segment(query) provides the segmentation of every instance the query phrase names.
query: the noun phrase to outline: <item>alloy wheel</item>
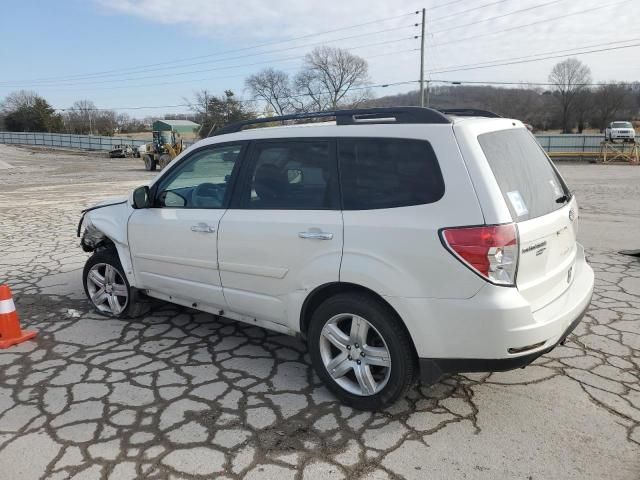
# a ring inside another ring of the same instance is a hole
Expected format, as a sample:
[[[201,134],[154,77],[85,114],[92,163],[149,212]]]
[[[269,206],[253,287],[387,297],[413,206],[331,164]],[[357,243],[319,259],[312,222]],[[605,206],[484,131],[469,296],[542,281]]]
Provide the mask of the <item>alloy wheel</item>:
[[[356,315],[343,313],[330,318],[323,327],[320,337],[320,354],[324,365],[332,379],[345,390],[353,394],[361,396],[371,396],[381,391],[388,382],[391,371],[391,356],[385,340],[376,328],[364,318]]]
[[[90,268],[86,279],[87,289],[90,298],[95,307],[102,312],[117,315],[121,314],[127,307],[129,299],[128,289],[123,276],[121,272],[112,265],[105,263],[97,263]]]

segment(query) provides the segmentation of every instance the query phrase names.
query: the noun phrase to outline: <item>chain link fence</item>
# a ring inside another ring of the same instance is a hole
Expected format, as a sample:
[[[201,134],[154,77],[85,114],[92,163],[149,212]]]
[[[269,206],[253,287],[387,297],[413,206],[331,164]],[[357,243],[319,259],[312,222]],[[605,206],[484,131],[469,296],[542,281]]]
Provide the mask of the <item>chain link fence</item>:
[[[125,144],[140,146],[152,140],[135,140],[123,137],[116,137],[81,135],[48,133],[14,132],[0,132],[0,143],[9,144],[49,146],[63,148],[88,150],[109,151],[116,145]],[[578,134],[552,135],[540,134],[535,136],[543,148],[550,153],[558,152],[575,153],[596,153],[600,151],[600,144],[604,139],[604,135],[584,135]]]
[[[572,134],[554,135],[538,134],[536,137],[541,146],[549,153],[559,152],[564,153],[599,153],[601,148],[601,142],[605,139],[603,134]]]
[[[101,151],[108,151],[112,149],[117,145],[128,144],[136,147],[152,141],[150,140],[136,140],[124,137],[95,136],[89,135],[60,134],[56,133],[22,132],[4,132],[0,131],[0,143],[9,144],[46,146],[62,148]]]

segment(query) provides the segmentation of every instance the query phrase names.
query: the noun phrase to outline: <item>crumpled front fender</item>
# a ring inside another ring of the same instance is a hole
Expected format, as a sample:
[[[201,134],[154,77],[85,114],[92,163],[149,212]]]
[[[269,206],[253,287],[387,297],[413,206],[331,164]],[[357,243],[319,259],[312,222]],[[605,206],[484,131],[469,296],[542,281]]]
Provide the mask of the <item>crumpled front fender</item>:
[[[127,231],[128,221],[133,209],[126,200],[119,203],[109,203],[105,205],[99,205],[86,213],[81,223],[80,230],[84,229],[81,240],[81,245],[84,251],[93,251],[97,248],[108,245],[112,243],[116,249],[130,285],[135,286],[135,281],[129,248]]]

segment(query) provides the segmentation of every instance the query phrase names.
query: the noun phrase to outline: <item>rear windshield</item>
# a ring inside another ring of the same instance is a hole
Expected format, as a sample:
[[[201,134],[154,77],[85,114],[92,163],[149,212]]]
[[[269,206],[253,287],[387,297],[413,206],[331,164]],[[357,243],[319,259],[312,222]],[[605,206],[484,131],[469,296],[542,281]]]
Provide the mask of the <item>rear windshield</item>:
[[[538,143],[532,135],[524,129],[510,129],[478,135],[478,140],[500,188],[514,221],[522,221],[542,216],[560,208],[569,201],[570,194],[565,184]]]
[[[614,122],[611,124],[612,128],[632,128],[632,124],[629,122]]]

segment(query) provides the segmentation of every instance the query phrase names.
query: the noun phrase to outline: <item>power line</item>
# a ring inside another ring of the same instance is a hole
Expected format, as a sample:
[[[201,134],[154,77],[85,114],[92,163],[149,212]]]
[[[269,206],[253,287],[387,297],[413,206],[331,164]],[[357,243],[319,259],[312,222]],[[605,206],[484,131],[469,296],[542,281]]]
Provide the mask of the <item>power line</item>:
[[[496,16],[478,20],[464,24],[459,24],[452,27],[447,28],[430,32],[433,34],[437,34],[459,29],[499,19],[504,18],[508,16],[525,12],[555,4],[562,2],[567,0],[551,0],[551,1],[514,11],[503,14]]]
[[[97,111],[130,110],[155,109],[186,107],[194,106],[194,103],[185,103],[181,104],[154,106],[117,107],[105,108],[76,109],[74,108],[56,108],[55,111],[87,111],[85,110]],[[396,86],[417,83],[417,79],[412,81],[403,81],[361,86],[350,88],[349,91],[353,91],[364,90],[372,88],[387,88],[392,86]],[[289,99],[333,93],[329,91],[319,91],[321,92],[304,93],[282,97],[280,99]],[[246,100],[236,100],[240,103],[251,103],[264,100],[260,97],[256,97]]]
[[[429,20],[429,23],[435,23],[446,19],[460,16],[470,12],[486,8],[487,7],[499,4],[504,3],[511,0],[497,0],[486,4],[463,10],[450,14],[439,17]]]
[[[521,81],[517,82],[503,81],[478,81],[456,80],[436,79],[432,79],[428,82],[450,84],[457,86],[462,86],[466,84],[479,85],[509,85],[532,86],[555,86],[555,84],[550,82],[529,82]],[[612,83],[602,82],[590,82],[588,83],[576,83],[575,86],[603,86],[612,85]],[[635,82],[614,82],[613,85],[629,85]]]
[[[109,87],[102,87],[92,88],[91,91],[102,90],[112,90],[138,88],[144,88],[156,86],[179,85],[187,83],[202,82],[206,82],[214,80],[221,80],[231,78],[246,77],[245,73],[237,74],[220,76],[208,77],[196,79],[183,80],[155,83],[146,83],[134,85],[121,85]],[[372,55],[367,55],[367,59],[418,51],[420,49],[414,48],[410,49],[406,49]],[[268,61],[271,63],[277,63],[285,61],[296,60],[300,59],[302,57],[290,57],[288,58]],[[384,45],[395,42],[382,42],[371,45],[366,45],[366,47]],[[77,91],[77,89],[59,89],[59,88],[54,91]],[[292,71],[298,69],[296,68],[281,69],[287,71]],[[352,49],[360,48],[365,46],[361,46],[359,47],[352,47]]]
[[[51,80],[65,80],[89,77],[100,76],[105,74],[128,71],[132,73],[137,70],[163,65],[168,65],[172,67],[177,63],[205,58],[209,58],[221,55],[281,44],[330,33],[357,28],[396,19],[418,14],[419,12],[416,11],[408,13],[384,18],[362,23],[350,25],[343,27],[304,35],[287,39],[270,42],[209,54],[183,58],[132,67],[126,67],[84,74],[78,74],[67,76],[60,76],[40,78],[41,79],[8,81],[1,83],[20,83]],[[456,3],[463,0],[457,0],[446,4],[441,5],[441,7]]]
[[[468,0],[455,0],[453,1],[447,2],[443,4],[438,5],[428,8],[426,8],[426,11],[431,11],[439,9],[445,7],[460,3],[467,1]],[[419,11],[414,12],[417,14],[422,13]]]
[[[568,52],[578,54],[581,50],[618,44],[631,42],[640,41],[640,37],[631,38],[631,39],[587,45],[580,47],[575,47],[567,49],[542,52],[525,56],[520,56],[507,58],[497,59],[489,61],[467,64],[449,66],[434,70],[432,73],[445,73],[459,71],[455,69],[462,69],[469,67],[487,68],[498,62],[503,62],[507,61],[528,59],[545,55],[550,55]]]
[[[336,42],[394,31],[417,27],[420,24],[413,24],[381,30],[334,39],[322,42],[318,42],[263,52],[226,58],[212,61],[214,64],[223,61],[247,58],[266,54],[277,53],[297,49],[330,44]],[[28,83],[28,85],[40,86],[55,85],[83,85],[89,83],[93,85],[106,83],[142,80],[150,78],[156,78],[157,75],[148,75],[144,76],[123,78],[118,78],[96,81],[92,79],[79,80],[78,82],[58,81],[51,81],[43,83]],[[222,66],[210,69],[206,69],[186,71],[163,74],[164,77],[169,76],[178,76],[196,73],[201,73],[237,67]],[[247,64],[244,66],[251,66],[257,64],[267,63],[263,61],[252,64]],[[0,83],[0,86],[9,87],[13,85],[4,83]],[[396,42],[398,40],[392,40],[387,42],[380,42],[380,44]],[[189,66],[212,62],[202,62],[185,66]],[[417,38],[417,36],[402,38],[409,39]],[[113,76],[117,74],[105,75],[108,76]],[[17,86],[24,86],[23,83]],[[140,74],[146,72],[136,72]],[[352,48],[361,48],[359,47],[349,47]],[[302,58],[300,57],[290,57],[293,58]],[[162,70],[167,67],[163,67]]]
[[[321,35],[357,28],[374,24],[420,14],[421,10],[416,10],[408,13],[382,18],[366,22],[344,26],[339,28],[306,34],[301,36],[270,42],[209,54],[189,57],[148,64],[101,71],[90,73],[38,78],[29,80],[8,80],[4,82],[0,82],[1,85],[9,84],[24,83],[29,83],[52,80],[69,80],[92,77],[117,72],[126,72],[135,73],[141,69],[163,65],[169,65],[174,68],[176,63],[182,63],[187,61],[213,57],[221,55],[281,44]],[[468,0],[453,0],[448,2],[428,8],[427,11],[431,11],[450,6],[467,1]]]
[[[469,41],[476,41],[477,39],[495,35],[495,34],[504,33],[525,28],[532,26],[543,24],[574,16],[593,12],[632,1],[633,0],[622,0],[588,9],[580,10],[561,15],[556,15],[553,17],[546,18],[526,24],[519,25],[497,30],[492,30],[486,33],[480,34],[454,39],[439,43],[431,44],[430,47],[446,46],[457,43]]]
[[[292,56],[290,57],[284,57],[276,59],[271,59],[248,63],[223,66],[212,68],[183,72],[179,72],[163,75],[163,77],[175,77],[189,75],[196,73],[217,72],[217,71],[249,67],[267,64],[274,64],[287,61],[298,60],[304,59],[304,56]],[[58,85],[64,87],[117,83],[119,84],[126,81],[132,81],[157,78],[156,74],[155,75],[134,78],[102,80],[89,83],[69,83]],[[368,48],[376,46],[384,46],[409,40],[415,40],[419,37],[415,36],[399,38],[401,39],[388,40],[349,47],[350,50],[355,50],[363,48]],[[41,85],[38,88],[57,87],[57,84]],[[119,88],[127,88],[127,85],[119,85]]]
[[[493,64],[494,65],[472,66],[464,68],[457,68],[446,70],[434,71],[430,73],[447,73],[459,71],[464,71],[488,68],[525,63],[529,63],[551,59],[567,57],[576,55],[576,56],[593,53],[616,50],[638,47],[640,43],[635,43],[635,44],[604,48],[587,50],[587,51],[564,54],[545,56],[540,58],[524,60],[517,60]]]

